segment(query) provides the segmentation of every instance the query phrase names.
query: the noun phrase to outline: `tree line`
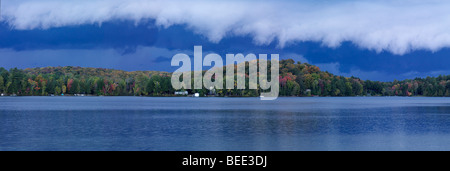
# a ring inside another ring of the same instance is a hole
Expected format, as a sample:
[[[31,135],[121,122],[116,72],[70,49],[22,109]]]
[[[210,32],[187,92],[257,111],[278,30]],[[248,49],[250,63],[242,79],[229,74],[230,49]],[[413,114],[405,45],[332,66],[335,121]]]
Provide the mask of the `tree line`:
[[[386,82],[366,80],[362,80],[356,77],[349,77],[337,76],[327,72],[322,72],[318,67],[305,63],[295,62],[291,59],[280,61],[280,95],[285,96],[437,96],[441,97],[445,96],[450,97],[450,75],[441,75],[437,77],[432,77],[409,79],[401,81],[395,80],[391,82]]]
[[[4,68],[0,68],[0,93],[12,95],[25,96],[67,95],[81,94],[101,96],[138,96],[142,95],[149,96],[156,96],[168,94],[172,94],[175,90],[171,88],[169,73],[152,71],[141,71],[129,72],[111,69],[95,68],[91,68],[69,67],[56,67],[34,68],[24,70],[13,68],[8,71]]]
[[[65,95],[71,95],[80,94],[100,96],[174,96],[174,91],[186,91],[173,89],[171,83],[171,73],[155,71],[136,71],[130,72],[112,69],[96,68],[68,67],[52,67],[21,69],[13,68],[9,70],[0,67],[0,93],[7,95],[30,96]],[[280,60],[280,96],[441,96],[450,96],[450,75],[441,75],[437,77],[433,77],[409,79],[401,81],[386,82],[363,80],[356,77],[346,77],[334,75],[330,73],[321,71],[318,67],[307,63],[295,62],[292,59]],[[186,90],[190,94],[199,92],[201,96],[209,95],[218,96],[259,96],[261,89],[249,89],[246,83],[246,89],[231,89],[211,90],[205,87],[198,90]],[[248,70],[246,70],[247,84],[248,82]],[[224,84],[226,78],[224,73]]]

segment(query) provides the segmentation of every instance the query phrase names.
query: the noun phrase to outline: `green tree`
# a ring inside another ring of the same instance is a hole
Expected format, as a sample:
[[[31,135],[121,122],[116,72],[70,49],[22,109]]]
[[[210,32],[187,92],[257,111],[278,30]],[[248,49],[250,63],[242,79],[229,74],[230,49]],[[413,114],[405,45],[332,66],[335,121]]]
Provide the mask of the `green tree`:
[[[10,82],[7,90],[9,94],[16,94],[20,95],[22,84],[22,82],[24,75],[23,71],[16,68],[14,68],[10,70],[10,77],[8,82]]]
[[[300,92],[300,87],[298,83],[294,81],[288,80],[286,84],[288,92],[290,93],[286,95],[293,96],[297,96]]]
[[[46,89],[47,93],[52,94],[56,94],[55,90],[56,84],[56,82],[53,77],[50,77],[47,82],[47,87]]]
[[[56,95],[61,95],[61,88],[57,86],[56,85],[55,90]]]
[[[354,95],[353,92],[352,86],[350,82],[346,82],[345,85],[345,96],[353,96]]]
[[[156,91],[154,91],[155,86],[155,82],[151,79],[147,82],[146,88],[149,95],[154,95],[152,94]]]
[[[362,84],[361,84],[357,81],[353,81],[352,84],[353,95],[363,95],[363,89],[364,89]]]
[[[62,90],[62,94],[66,94],[67,87],[64,85],[62,85],[61,92]]]
[[[0,75],[0,93],[3,93],[5,90],[4,82],[4,78]]]
[[[334,96],[341,96],[341,91],[339,89],[335,89],[335,91],[333,93]]]
[[[160,95],[161,89],[161,85],[159,81],[155,81],[155,83],[154,92],[157,94],[155,95]],[[202,91],[204,92],[206,91]],[[204,94],[206,93],[202,93]]]

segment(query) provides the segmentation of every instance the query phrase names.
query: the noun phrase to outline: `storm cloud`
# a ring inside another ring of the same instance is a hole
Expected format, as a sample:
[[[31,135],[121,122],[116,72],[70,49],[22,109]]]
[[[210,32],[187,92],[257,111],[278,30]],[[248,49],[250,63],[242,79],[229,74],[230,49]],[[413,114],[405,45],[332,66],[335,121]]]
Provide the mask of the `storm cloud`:
[[[223,0],[205,1],[196,0],[190,1],[173,0],[169,1],[165,0],[69,0],[18,0],[2,2],[2,20],[8,24],[11,28],[20,30],[41,29],[88,24],[96,24],[100,26],[105,22],[116,20],[134,21],[135,25],[150,20],[154,21],[157,26],[164,29],[174,25],[182,25],[197,34],[204,36],[213,43],[219,43],[224,37],[241,36],[251,36],[255,45],[265,45],[275,42],[280,49],[297,42],[303,42],[308,41],[319,42],[324,46],[333,48],[338,47],[344,42],[351,42],[361,48],[379,52],[386,51],[397,55],[401,55],[416,50],[426,50],[434,52],[446,47],[450,47],[450,7],[450,1],[436,0],[425,1],[407,0],[365,0],[327,1],[323,0],[315,1],[310,0],[304,1],[249,1],[227,1]]]

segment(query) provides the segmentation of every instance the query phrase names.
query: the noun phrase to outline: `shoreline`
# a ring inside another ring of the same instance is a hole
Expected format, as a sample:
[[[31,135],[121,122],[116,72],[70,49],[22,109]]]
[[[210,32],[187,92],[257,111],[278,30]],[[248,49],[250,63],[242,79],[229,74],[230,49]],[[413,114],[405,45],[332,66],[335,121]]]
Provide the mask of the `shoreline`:
[[[0,98],[3,97],[175,97],[184,97],[203,98],[259,98],[259,96],[202,96],[198,97],[188,96],[98,96],[94,95],[76,96],[72,95],[56,96],[8,96],[4,95],[6,96],[0,96]],[[294,98],[314,98],[333,97],[413,97],[411,98],[418,97],[450,97],[448,96],[278,96],[278,98],[287,98],[285,97]]]

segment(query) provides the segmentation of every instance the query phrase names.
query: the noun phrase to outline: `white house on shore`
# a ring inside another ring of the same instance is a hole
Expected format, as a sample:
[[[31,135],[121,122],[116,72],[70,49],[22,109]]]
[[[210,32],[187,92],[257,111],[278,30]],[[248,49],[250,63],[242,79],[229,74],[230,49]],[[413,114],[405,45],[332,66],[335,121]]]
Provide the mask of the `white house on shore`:
[[[188,95],[188,91],[178,91],[174,93],[176,94],[174,95]]]

